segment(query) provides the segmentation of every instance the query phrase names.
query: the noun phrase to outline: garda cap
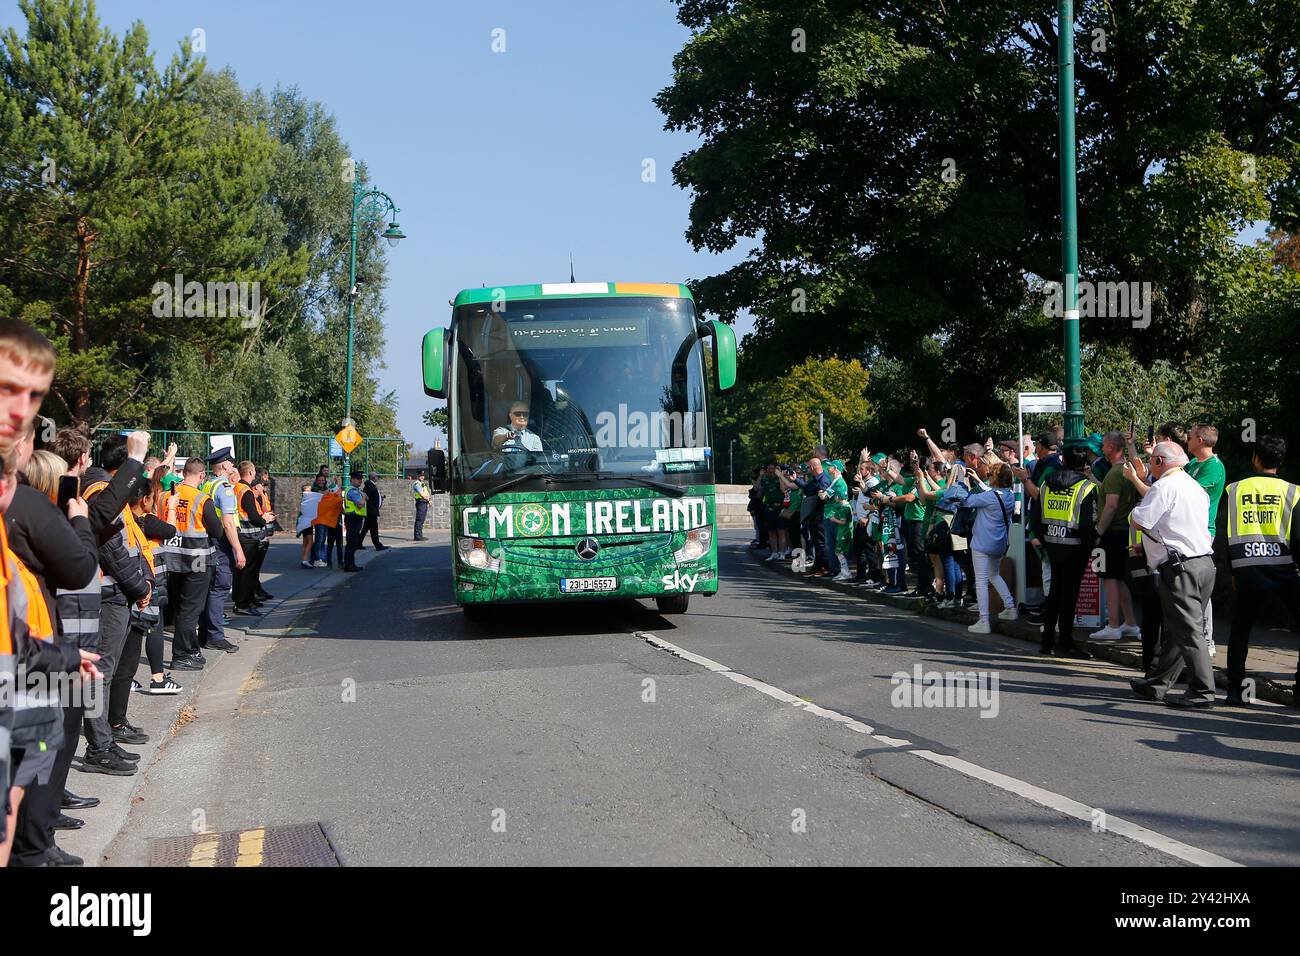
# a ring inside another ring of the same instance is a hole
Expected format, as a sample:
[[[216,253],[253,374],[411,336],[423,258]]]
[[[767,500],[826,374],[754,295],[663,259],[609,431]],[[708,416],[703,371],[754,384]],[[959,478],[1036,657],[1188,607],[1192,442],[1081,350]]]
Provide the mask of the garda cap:
[[[232,453],[232,449],[227,447],[215,450],[207,456],[206,461],[210,467],[215,466],[223,462],[228,461],[232,462],[235,460]]]

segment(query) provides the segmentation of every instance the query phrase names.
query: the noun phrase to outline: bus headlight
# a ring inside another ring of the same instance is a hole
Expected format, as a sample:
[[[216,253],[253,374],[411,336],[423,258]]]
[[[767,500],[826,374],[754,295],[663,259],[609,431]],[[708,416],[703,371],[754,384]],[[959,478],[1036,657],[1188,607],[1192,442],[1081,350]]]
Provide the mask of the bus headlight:
[[[472,568],[482,570],[495,570],[499,568],[499,561],[491,558],[485,540],[474,537],[463,537],[458,539],[457,545],[459,556],[462,562]]]
[[[674,555],[678,563],[690,562],[699,559],[709,552],[712,534],[712,530],[708,528],[700,528],[688,531],[683,545]]]

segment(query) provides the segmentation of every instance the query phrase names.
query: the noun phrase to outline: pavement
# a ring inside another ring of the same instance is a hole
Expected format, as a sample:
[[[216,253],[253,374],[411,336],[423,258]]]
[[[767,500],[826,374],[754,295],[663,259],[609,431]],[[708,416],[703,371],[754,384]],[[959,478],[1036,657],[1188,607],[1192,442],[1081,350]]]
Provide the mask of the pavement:
[[[207,666],[203,671],[174,671],[173,676],[184,688],[180,694],[169,696],[131,695],[127,718],[151,736],[146,744],[125,746],[128,751],[140,754],[139,773],[126,777],[80,772],[76,767],[70,772],[67,787],[79,795],[100,797],[100,806],[84,811],[70,811],[71,815],[86,822],[81,830],[57,832],[56,841],[61,848],[83,858],[89,866],[102,862],[109,845],[125,824],[132,809],[145,801],[148,783],[167,742],[196,717],[194,703],[201,687],[219,683],[231,671],[242,652],[248,667],[266,649],[268,636],[283,634],[298,614],[320,595],[341,586],[349,576],[338,570],[300,568],[300,542],[286,533],[274,537],[261,574],[262,586],[276,597],[264,607],[266,615],[255,620],[234,616],[226,629],[227,637],[241,647],[236,653],[206,652]],[[136,679],[147,686],[151,673],[143,651]],[[364,566],[379,554],[369,547],[358,553],[358,564]],[[164,662],[171,662],[171,629],[167,630]],[[78,754],[84,752],[84,740],[79,742]]]
[[[370,570],[341,581],[303,571],[302,589],[245,641],[240,653],[217,660],[188,700],[190,720],[139,713],[165,736],[130,795],[102,861],[110,865],[147,865],[158,841],[203,832],[256,834],[268,826],[321,823],[348,865],[519,864],[1293,865],[1300,862],[1300,822],[1293,794],[1299,767],[1300,714],[1265,702],[1252,711],[1179,712],[1132,697],[1122,664],[1041,659],[1017,637],[969,635],[962,625],[877,604],[758,566],[746,549],[747,532],[720,533],[721,594],[695,598],[687,615],[668,617],[637,601],[500,609],[485,624],[467,624],[452,600],[447,535],[367,555]],[[964,699],[951,691],[968,678],[992,694]],[[290,568],[273,592],[294,593]]]

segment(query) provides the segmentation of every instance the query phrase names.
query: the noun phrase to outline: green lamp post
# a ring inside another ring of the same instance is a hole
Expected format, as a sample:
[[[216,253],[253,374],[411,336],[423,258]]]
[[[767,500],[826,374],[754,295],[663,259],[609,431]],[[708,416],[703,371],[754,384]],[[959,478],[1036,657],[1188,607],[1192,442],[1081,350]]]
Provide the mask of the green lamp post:
[[[345,415],[341,425],[354,424],[351,418],[352,399],[354,339],[356,302],[359,296],[356,274],[356,255],[359,223],[363,220],[368,224],[388,220],[388,227],[381,235],[392,247],[405,237],[396,220],[399,210],[389,196],[375,187],[365,191],[358,176],[353,181],[349,267],[345,397]],[[345,448],[343,464],[343,479],[345,484],[350,470],[350,455]]]
[[[1066,402],[1064,425],[1066,443],[1082,441],[1084,434],[1084,412],[1081,395],[1081,369],[1078,297],[1078,258],[1076,208],[1076,161],[1073,0],[1058,0],[1058,71],[1060,188],[1061,202],[1062,298],[1064,314],[1064,371]]]

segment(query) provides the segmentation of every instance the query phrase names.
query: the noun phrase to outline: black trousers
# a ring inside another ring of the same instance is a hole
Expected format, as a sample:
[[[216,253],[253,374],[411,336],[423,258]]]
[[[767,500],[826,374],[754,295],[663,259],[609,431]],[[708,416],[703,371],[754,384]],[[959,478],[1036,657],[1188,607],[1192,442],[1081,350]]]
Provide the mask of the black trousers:
[[[875,546],[875,542],[871,539],[866,528],[855,522],[853,532],[853,545],[856,568],[856,580],[861,582],[870,579],[876,579],[878,575],[878,557]]]
[[[139,666],[144,637],[144,631],[134,621],[129,628],[109,686],[108,719],[110,727],[119,726],[125,723],[131,691],[131,682]]]
[[[1250,634],[1260,609],[1270,594],[1274,594],[1290,614],[1294,626],[1300,630],[1300,585],[1267,589],[1244,589],[1239,582],[1234,595],[1234,608],[1229,640],[1227,673],[1229,691],[1240,693],[1245,676]],[[1297,685],[1300,685],[1300,661],[1298,661],[1296,679]]]
[[[1052,572],[1051,587],[1044,608],[1041,648],[1068,650],[1074,648],[1073,629],[1081,584],[1091,557],[1090,550],[1082,545],[1070,546],[1047,544],[1046,548]]]
[[[240,544],[244,551],[246,560],[245,567],[234,571],[233,600],[236,607],[247,608],[251,605],[256,595],[261,567],[266,555],[263,540],[240,535]]]
[[[1142,647],[1142,663],[1144,676],[1150,677],[1151,663],[1155,658],[1162,635],[1163,616],[1163,608],[1156,583],[1152,582],[1134,589],[1134,596],[1139,600],[1139,606]],[[1132,578],[1129,586],[1133,588]]]
[[[343,564],[344,568],[355,568],[355,555],[363,537],[368,516],[348,514],[343,517],[346,534],[346,546]]]
[[[823,508],[819,506],[814,510],[805,523],[811,538],[814,554],[813,570],[829,570],[829,564],[826,549]]]
[[[423,499],[416,499],[415,504],[414,539],[421,540],[424,538],[423,529],[427,518],[428,502]]]
[[[366,534],[369,534],[373,545],[377,550],[384,547],[379,540],[378,523],[378,514],[367,514],[364,518],[364,525],[360,537],[364,538]]]
[[[198,626],[199,620],[204,611],[208,595],[211,567],[203,571],[184,573],[171,572],[168,576],[170,603],[173,609],[174,636],[173,641],[173,657],[193,655],[199,653]]]
[[[933,593],[933,570],[927,558],[924,543],[924,520],[903,519],[902,524],[903,539],[906,548],[907,566],[916,572],[917,580],[917,590],[923,594]]]
[[[54,843],[54,823],[61,811],[61,801],[74,754],[78,745],[83,715],[81,706],[63,707],[64,745],[58,750],[48,784],[28,786],[17,816],[11,860],[19,865],[35,865]]]

